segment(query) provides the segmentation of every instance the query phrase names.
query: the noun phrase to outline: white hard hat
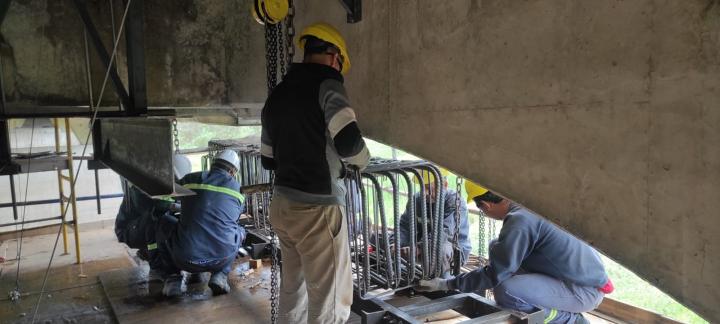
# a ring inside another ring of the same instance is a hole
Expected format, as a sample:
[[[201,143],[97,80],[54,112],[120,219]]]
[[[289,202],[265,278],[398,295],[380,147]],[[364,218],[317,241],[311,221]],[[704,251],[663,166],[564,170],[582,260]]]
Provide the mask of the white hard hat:
[[[191,162],[187,156],[181,154],[177,154],[173,156],[173,170],[176,178],[179,179],[183,178],[184,176],[192,171],[192,166]]]
[[[231,164],[235,169],[235,170],[239,170],[240,166],[240,163],[239,158],[236,152],[232,150],[228,150],[226,149],[217,154],[215,158],[217,160],[222,160],[227,162]]]

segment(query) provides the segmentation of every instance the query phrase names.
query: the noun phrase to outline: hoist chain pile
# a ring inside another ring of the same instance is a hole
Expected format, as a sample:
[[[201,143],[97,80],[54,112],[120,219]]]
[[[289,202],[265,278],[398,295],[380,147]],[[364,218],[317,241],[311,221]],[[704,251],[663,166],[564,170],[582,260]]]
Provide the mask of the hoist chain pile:
[[[373,159],[368,167],[362,173],[356,170],[349,173],[345,180],[347,191],[346,200],[350,249],[355,290],[363,299],[377,296],[372,290],[381,289],[399,290],[409,287],[420,279],[429,279],[441,275],[443,244],[446,239],[443,229],[443,206],[445,198],[445,190],[439,169],[426,161],[405,161]],[[399,206],[407,206],[406,214],[411,225],[408,229],[407,247],[399,247],[400,218],[402,213]],[[414,197],[418,200],[419,211],[413,203],[406,203]],[[433,197],[426,192],[426,186],[438,194]],[[386,181],[391,185],[389,189],[381,185]],[[423,178],[423,174],[430,174],[431,179]],[[392,204],[387,203],[388,195]],[[389,211],[386,206],[391,206]]]

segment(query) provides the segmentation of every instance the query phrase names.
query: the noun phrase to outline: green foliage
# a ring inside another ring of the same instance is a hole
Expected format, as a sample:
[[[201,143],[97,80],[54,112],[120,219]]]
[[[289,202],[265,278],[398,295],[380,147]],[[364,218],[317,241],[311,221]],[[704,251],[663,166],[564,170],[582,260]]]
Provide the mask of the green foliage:
[[[236,139],[251,136],[260,136],[261,126],[229,126],[205,124],[194,122],[184,122],[180,121],[178,124],[178,135],[181,149],[186,149],[202,147],[207,147],[208,141],[216,139]]]
[[[691,311],[674,300],[669,296],[642,279],[621,265],[604,256],[603,257],[607,272],[615,287],[615,291],[611,294],[608,297],[639,307],[658,313],[675,320],[687,323],[708,323]]]

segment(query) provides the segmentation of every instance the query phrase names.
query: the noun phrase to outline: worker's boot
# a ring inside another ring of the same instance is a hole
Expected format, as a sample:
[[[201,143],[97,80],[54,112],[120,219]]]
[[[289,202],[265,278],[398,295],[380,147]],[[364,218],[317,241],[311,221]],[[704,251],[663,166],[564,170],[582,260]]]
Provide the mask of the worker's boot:
[[[208,280],[205,272],[201,272],[197,273],[191,273],[187,278],[187,284],[190,285],[198,284]]]
[[[212,275],[209,281],[208,286],[212,291],[214,296],[228,293],[230,289],[227,279],[228,279],[226,274],[222,272],[216,272],[212,274]]]
[[[148,276],[148,281],[151,282],[162,282],[163,280],[163,272],[156,269],[152,269],[152,267],[149,271]]]
[[[181,274],[172,274],[165,279],[164,284],[163,291],[163,295],[167,297],[177,297],[182,295],[183,291],[183,278]]]

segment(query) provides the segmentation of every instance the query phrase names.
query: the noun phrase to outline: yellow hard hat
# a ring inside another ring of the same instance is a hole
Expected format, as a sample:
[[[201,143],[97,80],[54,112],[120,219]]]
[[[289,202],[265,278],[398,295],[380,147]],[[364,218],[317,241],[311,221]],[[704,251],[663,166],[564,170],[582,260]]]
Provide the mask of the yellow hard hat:
[[[266,22],[270,24],[276,24],[283,20],[287,15],[289,11],[289,5],[288,0],[254,0],[253,3],[252,14],[256,21],[262,25]]]
[[[485,188],[471,181],[467,180],[465,182],[465,188],[467,195],[467,202],[470,202],[475,198],[484,194],[488,192],[488,189]]]
[[[332,44],[338,48],[343,59],[342,69],[341,73],[346,74],[351,65],[345,41],[338,31],[332,26],[326,23],[315,23],[308,26],[299,34],[297,41],[298,48],[305,48],[305,36],[312,36]]]
[[[422,177],[425,184],[430,184],[434,183],[435,179],[433,175],[434,173],[430,171],[426,170],[421,170],[420,173]],[[442,177],[447,177],[449,174],[448,170],[440,167],[438,168]],[[413,180],[415,184],[420,184],[420,183],[417,177],[413,177]]]

